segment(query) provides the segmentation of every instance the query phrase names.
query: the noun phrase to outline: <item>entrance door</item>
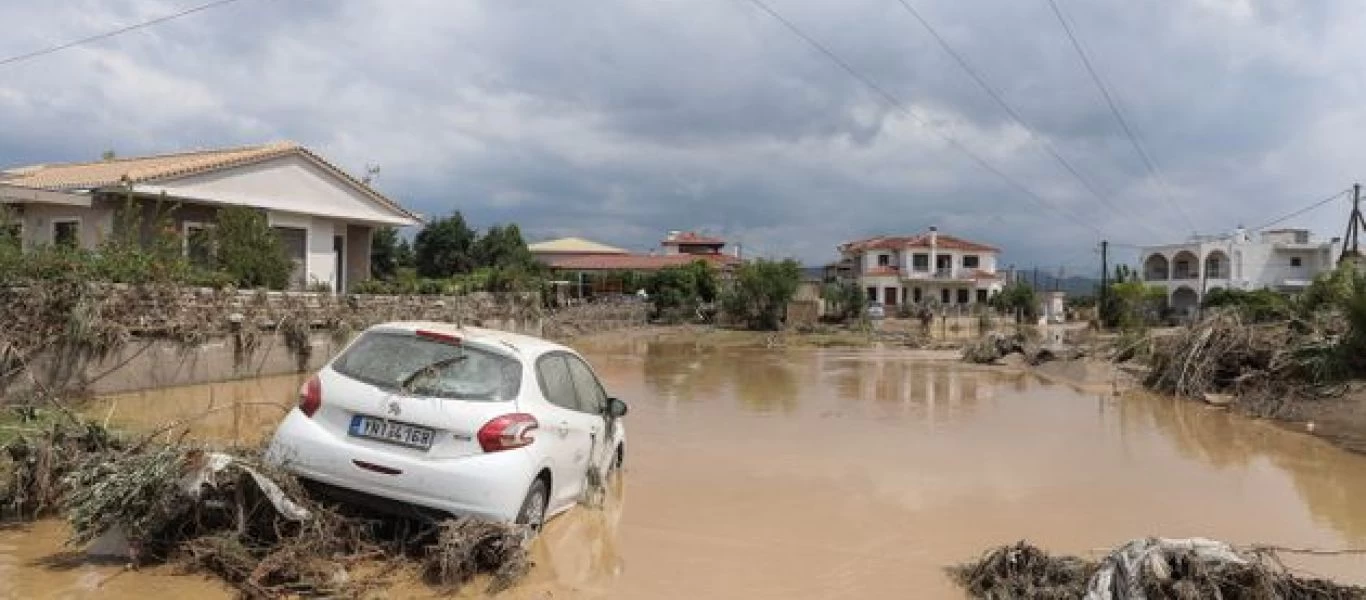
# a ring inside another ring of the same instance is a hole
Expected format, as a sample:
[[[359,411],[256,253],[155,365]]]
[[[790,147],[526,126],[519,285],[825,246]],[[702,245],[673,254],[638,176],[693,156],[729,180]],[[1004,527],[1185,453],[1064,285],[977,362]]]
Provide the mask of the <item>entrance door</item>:
[[[346,288],[344,283],[345,271],[345,256],[346,252],[345,243],[346,245],[345,236],[334,236],[333,240],[334,262],[334,292],[339,294],[344,292]]]

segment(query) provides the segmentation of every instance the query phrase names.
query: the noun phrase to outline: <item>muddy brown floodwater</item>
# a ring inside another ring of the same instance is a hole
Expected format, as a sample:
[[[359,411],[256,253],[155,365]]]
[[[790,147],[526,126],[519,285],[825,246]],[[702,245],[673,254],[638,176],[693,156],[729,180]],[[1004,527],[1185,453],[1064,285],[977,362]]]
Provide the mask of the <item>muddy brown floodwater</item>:
[[[719,348],[645,340],[587,344],[584,349],[613,393],[630,403],[627,467],[604,510],[576,509],[551,522],[533,550],[536,569],[508,598],[961,598],[941,568],[976,555],[988,547],[1025,538],[1059,552],[1089,554],[1139,536],[1204,536],[1236,542],[1326,548],[1366,547],[1366,457],[1347,453],[1310,437],[1191,403],[1161,398],[1085,393],[1027,375],[946,363],[919,362],[895,351]],[[150,594],[230,595],[226,588],[196,576],[178,576],[165,569],[120,574],[117,566],[90,564],[63,553],[61,525],[51,521],[0,531],[0,595],[7,597],[145,597]],[[299,379],[287,377],[119,396],[96,403],[90,414],[143,429],[234,402],[292,403]],[[263,404],[221,411],[196,424],[191,434],[250,444],[267,436],[280,411]],[[1294,558],[1292,566],[1341,581],[1366,584],[1366,556]],[[391,589],[396,597],[435,595],[419,583]]]

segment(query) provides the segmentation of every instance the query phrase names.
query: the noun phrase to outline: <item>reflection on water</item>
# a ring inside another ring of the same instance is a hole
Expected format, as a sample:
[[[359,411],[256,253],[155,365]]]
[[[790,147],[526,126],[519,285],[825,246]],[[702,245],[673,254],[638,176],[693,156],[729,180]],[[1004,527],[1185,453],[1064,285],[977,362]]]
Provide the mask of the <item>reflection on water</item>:
[[[957,364],[918,362],[896,351],[728,348],[628,340],[584,348],[612,394],[629,402],[626,473],[614,482],[605,510],[576,509],[552,521],[532,551],[537,566],[510,598],[700,598],[960,597],[941,570],[992,545],[1026,538],[1061,552],[1086,553],[1142,535],[1207,536],[1236,542],[1331,548],[1366,546],[1366,513],[1355,506],[1366,493],[1366,458],[1334,449],[1318,440],[1192,403],[1138,395],[1123,397],[1088,394],[1032,377]],[[192,424],[191,434],[248,443],[270,434],[280,409],[292,404],[299,378],[287,377],[108,398],[90,412],[144,428],[194,414],[209,406],[241,405]],[[15,559],[16,535],[0,532],[0,597],[42,588],[72,589],[71,574]],[[1293,566],[1343,580],[1366,584],[1366,557],[1292,558]],[[60,551],[45,538],[24,557]]]

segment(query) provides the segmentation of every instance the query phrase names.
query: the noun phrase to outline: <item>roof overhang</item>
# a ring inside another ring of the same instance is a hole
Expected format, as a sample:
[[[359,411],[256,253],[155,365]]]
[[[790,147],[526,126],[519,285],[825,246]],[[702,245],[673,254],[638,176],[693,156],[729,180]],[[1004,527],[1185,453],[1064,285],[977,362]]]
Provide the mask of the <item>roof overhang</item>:
[[[91,196],[86,194],[39,189],[13,185],[0,182],[0,204],[44,204],[83,207],[89,208],[92,204]]]
[[[335,212],[327,214],[319,214],[300,212],[297,207],[272,201],[203,197],[186,195],[179,190],[165,188],[153,183],[131,185],[132,192],[153,197],[164,194],[167,198],[184,200],[195,203],[224,206],[246,206],[274,212],[294,213],[356,223],[384,226],[404,227],[421,225],[422,221],[406,211],[395,212],[392,217],[381,217],[370,214]],[[108,188],[112,191],[126,191],[128,188]]]

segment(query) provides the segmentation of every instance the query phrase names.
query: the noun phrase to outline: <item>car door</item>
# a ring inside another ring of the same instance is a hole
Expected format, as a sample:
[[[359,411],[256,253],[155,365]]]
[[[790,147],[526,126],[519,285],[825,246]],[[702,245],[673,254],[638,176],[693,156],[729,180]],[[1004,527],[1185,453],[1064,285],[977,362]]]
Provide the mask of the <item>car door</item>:
[[[613,449],[612,432],[606,430],[607,420],[605,416],[608,396],[600,382],[589,366],[581,358],[571,355],[565,355],[579,399],[579,409],[585,425],[589,430],[592,443],[590,464],[600,469],[606,466]]]
[[[548,402],[543,415],[538,415],[541,424],[536,443],[542,444],[550,459],[554,484],[551,499],[551,510],[554,511],[576,501],[584,488],[589,457],[592,450],[594,433],[583,420],[578,395],[565,353],[555,352],[541,357],[537,362],[537,370],[543,394]]]

